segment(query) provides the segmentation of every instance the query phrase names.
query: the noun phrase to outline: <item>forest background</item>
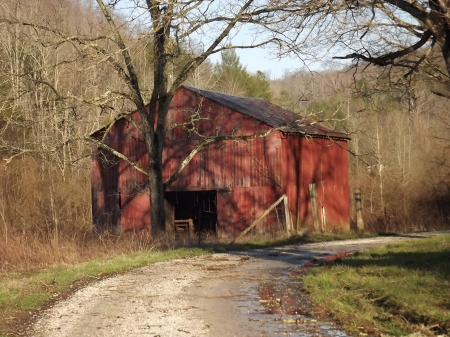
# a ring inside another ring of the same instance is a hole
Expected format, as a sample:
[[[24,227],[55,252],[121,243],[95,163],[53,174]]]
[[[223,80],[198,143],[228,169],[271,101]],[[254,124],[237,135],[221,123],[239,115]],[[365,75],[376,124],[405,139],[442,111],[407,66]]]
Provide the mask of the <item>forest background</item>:
[[[0,28],[0,165],[0,270],[33,268],[61,262],[74,262],[136,246],[136,242],[119,245],[115,244],[120,238],[110,236],[106,233],[94,233],[92,226],[89,178],[91,144],[87,139],[89,134],[113,121],[119,113],[136,110],[126,99],[90,102],[79,97],[101,97],[113,87],[121,85],[102,62],[70,58],[74,51],[51,43],[52,35],[36,34],[34,27],[3,24]],[[184,82],[194,87],[236,95],[262,98],[349,135],[350,191],[361,187],[364,218],[367,232],[406,232],[446,227],[450,222],[449,137],[450,117],[448,113],[449,99],[432,92],[436,84],[423,70],[417,69],[407,80],[393,83],[391,79],[398,70],[364,64],[354,67],[320,71],[294,70],[275,80],[263,72],[250,73],[239,59],[239,51],[224,48],[218,63],[204,61]],[[74,33],[107,30],[107,25],[88,2],[56,1],[31,1],[26,9],[17,5],[14,10],[45,15],[42,20]],[[121,29],[129,44],[141,85],[150,97],[154,74],[152,44],[147,40],[139,39],[136,31],[128,31],[124,20]],[[181,53],[170,65],[169,82],[180,69],[185,54]]]

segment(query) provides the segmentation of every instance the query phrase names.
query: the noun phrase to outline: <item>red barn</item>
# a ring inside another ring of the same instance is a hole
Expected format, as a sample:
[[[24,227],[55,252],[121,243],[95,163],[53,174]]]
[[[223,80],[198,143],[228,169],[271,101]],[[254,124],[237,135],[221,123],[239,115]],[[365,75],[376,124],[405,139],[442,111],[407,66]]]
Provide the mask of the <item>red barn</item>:
[[[350,221],[348,175],[347,143],[348,139],[345,135],[310,122],[298,115],[260,99],[245,98],[183,86],[177,90],[171,103],[167,123],[168,127],[163,155],[163,177],[166,182],[190,152],[203,138],[199,135],[218,136],[231,135],[238,136],[260,134],[270,130],[275,130],[265,137],[242,140],[230,140],[212,143],[199,152],[184,169],[178,178],[165,193],[166,214],[170,225],[176,220],[191,219],[197,231],[205,229],[228,235],[237,235],[284,193],[287,197],[293,228],[313,227],[312,209],[317,209],[317,217],[324,230],[348,230]],[[146,228],[151,227],[149,194],[145,175],[102,148],[96,148],[93,153],[91,170],[93,222],[97,229],[112,228],[123,230]],[[100,137],[107,133],[104,142],[145,168],[149,159],[142,138],[130,120],[140,123],[140,115],[136,112],[118,119],[112,124],[95,132],[92,137]],[[278,214],[275,210],[259,224],[256,230],[270,231],[276,225]],[[315,184],[317,195],[317,208],[312,208],[309,188],[310,184]],[[189,127],[197,132],[188,132]]]

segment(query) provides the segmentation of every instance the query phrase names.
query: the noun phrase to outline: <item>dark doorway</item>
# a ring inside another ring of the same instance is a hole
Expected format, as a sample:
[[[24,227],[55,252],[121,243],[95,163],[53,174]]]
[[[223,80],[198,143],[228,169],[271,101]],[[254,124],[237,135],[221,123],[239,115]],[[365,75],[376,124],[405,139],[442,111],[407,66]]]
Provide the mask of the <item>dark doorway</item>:
[[[207,232],[215,234],[216,233],[217,219],[217,191],[212,190],[210,191],[175,191],[165,192],[165,198],[175,209],[175,220],[187,220],[192,219],[194,226],[195,233],[205,233]]]

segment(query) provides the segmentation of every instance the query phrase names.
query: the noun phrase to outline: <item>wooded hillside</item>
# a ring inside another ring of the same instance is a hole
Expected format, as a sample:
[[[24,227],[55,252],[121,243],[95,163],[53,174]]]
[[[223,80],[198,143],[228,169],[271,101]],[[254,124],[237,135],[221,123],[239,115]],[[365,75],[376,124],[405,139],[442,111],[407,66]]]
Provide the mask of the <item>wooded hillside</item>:
[[[8,263],[36,264],[88,254],[87,246],[97,238],[92,232],[89,180],[90,149],[89,134],[112,121],[121,113],[136,109],[122,92],[126,85],[112,75],[108,65],[101,56],[86,53],[89,42],[106,51],[113,47],[106,37],[109,28],[104,18],[89,1],[49,0],[34,0],[23,2],[3,0],[0,32],[0,159],[0,262],[4,267]],[[222,61],[216,64],[206,61],[192,72],[185,83],[195,87],[238,95],[260,97],[350,135],[351,190],[362,188],[364,218],[367,230],[384,232],[421,230],[448,226],[450,213],[449,100],[431,93],[429,78],[419,71],[408,81],[392,83],[389,71],[373,66],[329,71],[292,73],[279,80],[270,80],[261,72],[252,75],[239,60],[239,53],[224,47]],[[115,18],[123,38],[127,42],[141,86],[141,91],[146,102],[150,101],[154,80],[153,39],[144,39],[117,14]],[[169,83],[182,70],[181,65],[187,60],[195,59],[195,50],[173,43],[175,57],[170,63]],[[24,24],[31,17],[35,25],[53,27],[51,31]],[[84,37],[83,43],[68,40],[67,36]],[[47,257],[38,257],[37,250],[46,250]],[[69,252],[57,256],[62,246]]]

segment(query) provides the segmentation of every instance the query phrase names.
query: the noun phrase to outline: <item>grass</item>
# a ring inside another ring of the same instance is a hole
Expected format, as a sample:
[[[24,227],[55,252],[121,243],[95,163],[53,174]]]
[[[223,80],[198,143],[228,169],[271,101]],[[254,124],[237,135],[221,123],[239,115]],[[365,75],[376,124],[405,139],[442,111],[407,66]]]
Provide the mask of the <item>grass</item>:
[[[429,334],[439,333],[448,334],[450,330],[450,234],[428,239],[416,240],[371,250],[356,254],[336,263],[313,268],[303,279],[305,288],[309,293],[317,311],[331,315],[353,332],[373,333],[384,332],[397,336],[419,331]]]

